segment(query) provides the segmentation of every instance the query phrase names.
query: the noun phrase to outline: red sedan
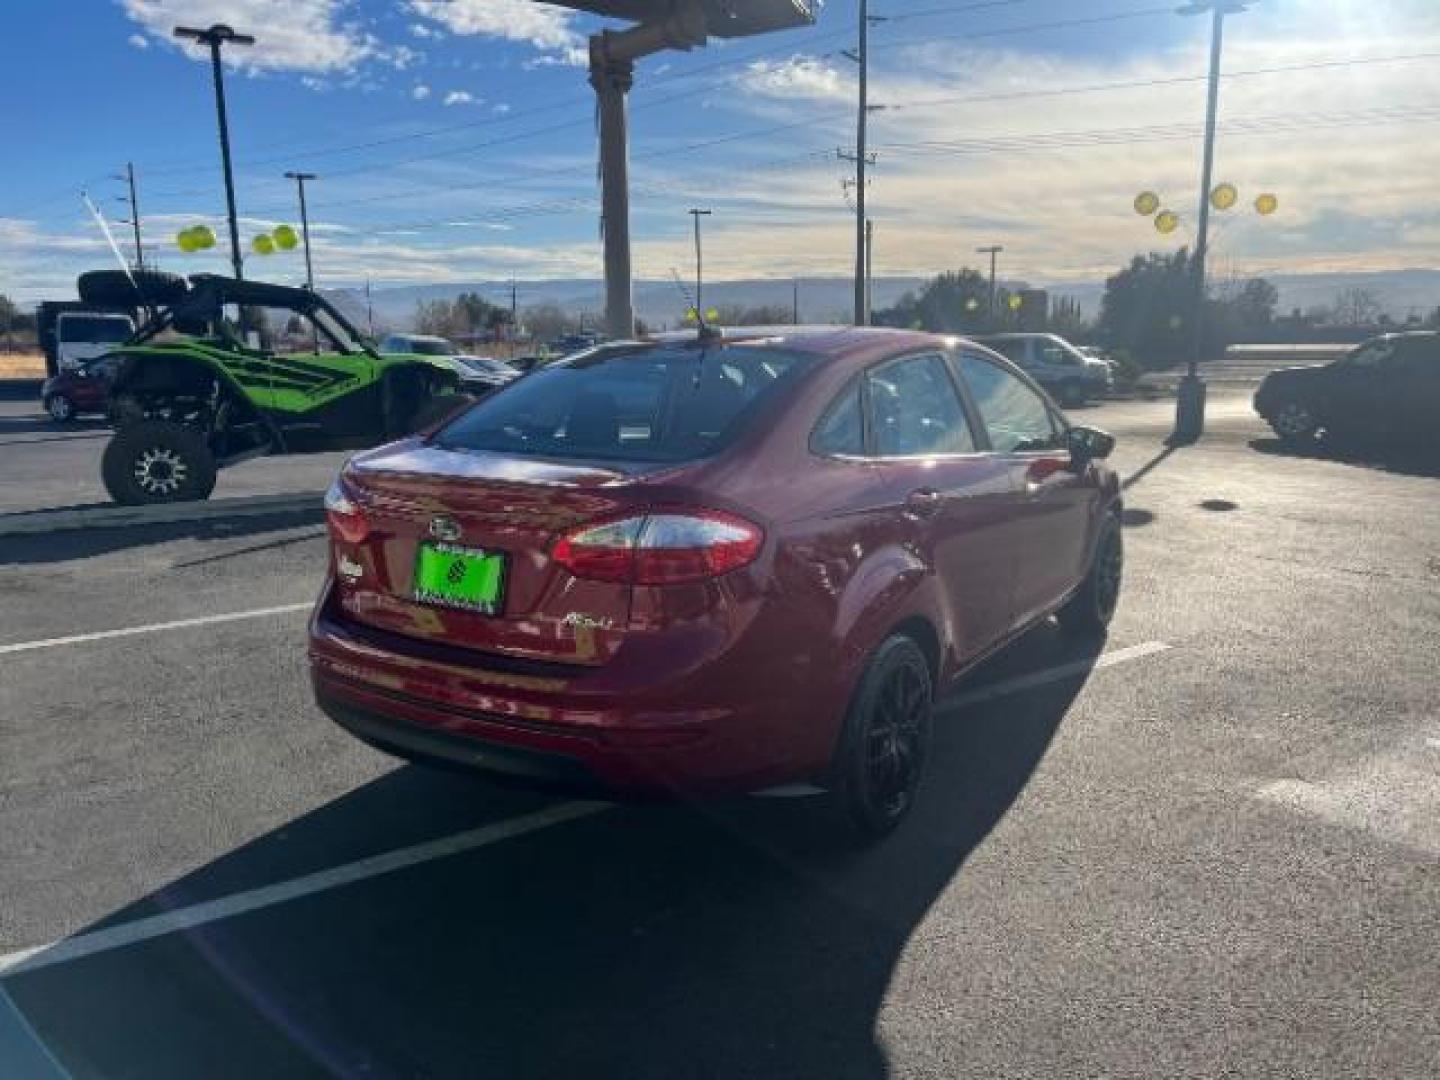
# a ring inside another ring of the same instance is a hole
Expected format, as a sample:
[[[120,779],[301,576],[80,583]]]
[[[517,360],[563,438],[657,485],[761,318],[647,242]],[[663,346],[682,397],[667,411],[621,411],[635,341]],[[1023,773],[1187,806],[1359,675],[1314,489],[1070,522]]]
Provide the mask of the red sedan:
[[[310,628],[310,661],[318,704],[364,741],[403,757],[617,792],[698,794],[751,791],[800,780],[824,786],[848,828],[867,840],[889,832],[912,806],[926,761],[933,699],[950,681],[1049,615],[1078,631],[1102,634],[1118,603],[1122,565],[1119,483],[1103,462],[1114,442],[1106,433],[1071,425],[1037,386],[1002,358],[966,341],[903,331],[842,330],[604,346],[531,374],[438,429],[352,458],[327,497],[333,566]]]

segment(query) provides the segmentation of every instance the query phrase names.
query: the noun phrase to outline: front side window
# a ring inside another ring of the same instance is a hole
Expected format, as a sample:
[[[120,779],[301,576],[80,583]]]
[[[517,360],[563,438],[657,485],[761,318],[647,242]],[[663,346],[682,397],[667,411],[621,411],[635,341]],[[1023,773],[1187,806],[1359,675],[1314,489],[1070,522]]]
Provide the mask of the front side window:
[[[871,372],[868,380],[871,412],[877,455],[888,457],[972,453],[977,448],[945,360],[939,354],[902,359]]]
[[[1042,397],[1032,388],[1009,372],[982,358],[966,354],[961,357],[960,368],[982,420],[989,432],[993,450],[999,453],[1040,452],[1062,448],[1063,434]]]

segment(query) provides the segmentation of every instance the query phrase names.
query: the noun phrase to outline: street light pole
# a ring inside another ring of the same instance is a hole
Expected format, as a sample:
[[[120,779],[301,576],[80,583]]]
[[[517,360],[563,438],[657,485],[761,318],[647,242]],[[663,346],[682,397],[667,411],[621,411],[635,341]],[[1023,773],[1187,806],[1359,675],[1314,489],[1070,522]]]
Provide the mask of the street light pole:
[[[315,290],[310,237],[308,225],[308,211],[305,185],[307,180],[318,179],[317,175],[303,172],[288,171],[284,174],[286,178],[295,180],[297,184],[307,276],[307,287],[311,292]]]
[[[990,259],[988,315],[993,330],[996,322],[997,298],[997,256],[1005,250],[1000,244],[977,248],[976,253],[989,255]]]
[[[713,212],[708,209],[691,208],[688,212],[693,217],[696,260],[696,283],[695,304],[697,316],[697,323],[703,326],[705,320],[702,294],[703,286],[703,264],[701,222],[702,217],[711,216]]]
[[[1204,345],[1209,221],[1219,97],[1219,87],[1225,16],[1245,12],[1247,5],[1243,0],[1193,0],[1177,10],[1181,14],[1192,15],[1211,14],[1211,41],[1207,99],[1207,107],[1196,246],[1193,257],[1192,347],[1185,376],[1178,387],[1174,443],[1190,443],[1199,439],[1204,429],[1206,402],[1206,387],[1199,373],[1199,365]]]
[[[250,46],[256,42],[253,36],[238,34],[231,27],[217,23],[205,30],[181,26],[174,29],[175,37],[201,42],[210,48],[222,158],[234,274],[237,279],[243,278],[243,262],[239,240],[238,227],[221,56],[223,44]]]

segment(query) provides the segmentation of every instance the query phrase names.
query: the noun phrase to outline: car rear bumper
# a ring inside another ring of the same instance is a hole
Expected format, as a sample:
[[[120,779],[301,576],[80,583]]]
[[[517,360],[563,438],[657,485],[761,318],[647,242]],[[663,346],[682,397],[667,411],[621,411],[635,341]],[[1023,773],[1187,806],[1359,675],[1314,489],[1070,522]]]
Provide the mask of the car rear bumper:
[[[541,670],[507,670],[502,658],[447,649],[438,655],[435,645],[356,625],[332,609],[328,590],[310,624],[309,661],[317,705],[336,723],[372,746],[406,759],[442,764],[548,788],[651,796],[739,793],[814,777],[829,755],[816,755],[816,724],[824,725],[820,692],[807,708],[795,708],[783,694],[696,704],[693,693],[676,693],[673,705],[652,684],[641,693],[594,692],[595,675],[559,664],[552,676]],[[730,679],[730,686],[745,688],[745,681]]]

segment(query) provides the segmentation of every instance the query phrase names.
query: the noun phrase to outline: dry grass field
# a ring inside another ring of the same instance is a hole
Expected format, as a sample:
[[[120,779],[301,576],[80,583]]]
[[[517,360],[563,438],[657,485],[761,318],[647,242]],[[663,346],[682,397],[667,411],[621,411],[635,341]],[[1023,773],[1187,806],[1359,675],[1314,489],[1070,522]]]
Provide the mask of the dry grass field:
[[[45,362],[43,356],[38,353],[0,353],[0,379],[44,378],[45,374]]]

